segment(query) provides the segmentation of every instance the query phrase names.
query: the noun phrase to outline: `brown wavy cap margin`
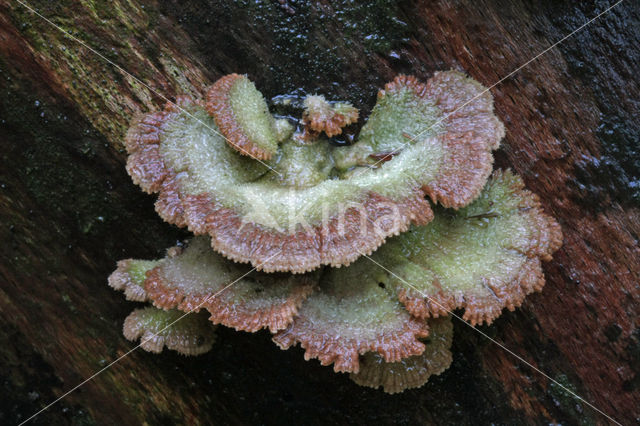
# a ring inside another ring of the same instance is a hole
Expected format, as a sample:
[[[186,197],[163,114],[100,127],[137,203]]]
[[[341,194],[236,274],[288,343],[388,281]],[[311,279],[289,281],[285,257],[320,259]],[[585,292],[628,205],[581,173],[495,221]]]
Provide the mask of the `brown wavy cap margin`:
[[[348,372],[357,373],[359,369],[360,355],[370,352],[377,352],[388,362],[396,362],[408,357],[421,354],[425,350],[425,345],[417,339],[427,337],[429,333],[429,328],[426,321],[408,315],[403,329],[379,336],[376,340],[353,339],[343,340],[338,337],[329,335],[325,330],[318,330],[318,325],[302,317],[296,317],[291,325],[285,330],[279,332],[273,336],[273,341],[284,351],[298,342],[305,351],[304,357],[307,361],[316,357],[324,367],[333,363],[335,372]]]
[[[222,77],[218,80],[208,89],[207,94],[206,108],[210,115],[212,115],[220,131],[225,138],[228,144],[239,153],[260,160],[270,160],[275,152],[268,151],[255,144],[245,132],[238,122],[231,106],[230,99],[230,92],[235,84],[242,79],[246,79],[245,76],[233,73]]]
[[[390,200],[375,193],[370,193],[362,205],[368,218],[366,228],[362,230],[359,211],[355,208],[347,209],[344,216],[344,226],[340,228],[338,217],[331,218],[326,227],[319,226],[289,234],[268,229],[252,223],[243,223],[242,217],[233,210],[219,206],[208,194],[192,195],[181,195],[176,173],[166,167],[159,150],[160,138],[165,125],[179,110],[169,102],[163,111],[147,114],[132,125],[125,140],[128,153],[127,170],[135,183],[148,193],[158,192],[159,196],[155,204],[156,210],[164,220],[181,227],[186,226],[197,235],[207,234],[211,236],[213,248],[234,261],[252,263],[256,268],[267,272],[284,271],[299,273],[310,271],[325,263],[334,266],[347,265],[359,257],[361,252],[370,253],[382,244],[386,237],[406,231],[411,223],[418,225],[426,224],[432,220],[434,214],[420,189],[394,204],[398,208],[400,216],[392,225],[381,221],[379,230],[372,224],[388,214]],[[200,103],[188,97],[180,97],[176,103],[181,108]],[[365,238],[357,238],[363,233]]]
[[[463,74],[455,71],[435,72],[425,85],[421,83],[413,76],[399,75],[382,90],[378,94],[378,99],[406,88],[412,91],[417,97],[433,102],[443,114],[441,119],[446,131],[437,137],[447,150],[441,168],[433,181],[422,188],[434,203],[439,203],[446,207],[460,208],[468,204],[478,196],[492,171],[493,158],[492,154],[505,134],[504,126],[494,114],[492,97],[488,90],[479,83],[468,78]]]
[[[308,272],[324,264],[335,266],[347,265],[357,259],[363,253],[369,254],[384,243],[387,236],[396,235],[407,230],[411,223],[426,224],[432,220],[433,212],[420,191],[398,202],[394,202],[375,193],[369,193],[361,205],[364,213],[354,207],[346,209],[342,221],[339,215],[334,216],[323,226],[301,227],[293,234],[268,229],[254,223],[244,223],[241,216],[233,210],[218,207],[208,195],[186,196],[182,198],[186,219],[190,230],[196,234],[208,233],[211,237],[212,247],[234,261],[252,263],[256,268],[267,272],[286,271],[297,273]],[[396,220],[387,221],[383,219],[393,213],[392,205],[397,209]]]
[[[141,187],[147,193],[160,193],[155,205],[156,210],[165,221],[183,227],[187,225],[183,216],[183,211],[175,178],[175,174],[166,167],[159,150],[160,138],[166,124],[172,116],[177,115],[180,110],[194,105],[203,106],[201,101],[195,100],[188,96],[178,96],[175,103],[168,102],[165,106],[164,110],[147,114],[135,120],[128,131],[125,140],[125,146],[129,155],[127,160],[126,169],[135,184]]]
[[[501,287],[493,286],[490,280],[485,280],[484,285],[490,288],[493,295],[485,297],[475,295],[447,294],[442,290],[426,299],[412,290],[403,289],[398,292],[399,300],[412,315],[422,318],[445,316],[455,309],[460,308],[465,308],[463,319],[474,325],[484,323],[491,324],[493,320],[500,316],[504,307],[511,311],[520,306],[528,294],[541,291],[545,284],[545,280],[542,269],[541,260],[547,261],[551,260],[551,255],[561,247],[563,238],[560,225],[551,217],[545,214],[539,199],[537,195],[525,189],[524,184],[521,180],[512,180],[511,190],[521,198],[518,209],[529,217],[529,223],[533,223],[534,234],[529,245],[526,250],[517,250],[528,258],[512,283]],[[494,179],[499,179],[506,173],[500,170],[494,173]]]
[[[307,109],[304,111],[302,120],[305,127],[305,131],[303,137],[305,141],[317,137],[322,131],[329,137],[333,137],[342,133],[342,128],[356,122],[359,117],[359,110],[351,105],[349,112],[341,113],[336,111],[334,107],[322,98],[327,105],[327,112],[319,114],[312,113]]]
[[[207,309],[211,315],[210,320],[215,324],[220,324],[240,331],[255,332],[263,328],[267,328],[273,333],[283,329],[290,325],[300,306],[313,291],[316,282],[302,278],[305,282],[301,285],[294,288],[283,304],[271,306],[268,310],[253,310],[242,305],[225,302],[225,291],[233,292],[231,288],[224,290],[220,289],[208,294],[184,294],[178,289],[169,287],[162,273],[162,264],[147,273],[147,278],[144,283],[145,289],[154,306],[164,309],[178,309],[185,312],[198,311],[202,308]]]

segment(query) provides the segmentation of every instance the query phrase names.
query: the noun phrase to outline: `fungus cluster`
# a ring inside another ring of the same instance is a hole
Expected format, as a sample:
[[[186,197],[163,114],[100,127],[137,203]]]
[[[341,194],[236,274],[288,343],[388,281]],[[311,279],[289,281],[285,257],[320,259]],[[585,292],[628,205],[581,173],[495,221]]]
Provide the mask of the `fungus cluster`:
[[[459,72],[437,72],[425,85],[413,77],[399,76],[379,91],[377,102],[353,145],[331,144],[331,138],[358,120],[359,111],[348,103],[329,102],[319,95],[307,96],[300,121],[273,115],[262,95],[247,77],[234,74],[220,78],[208,91],[204,101],[182,97],[161,111],[148,114],[133,124],[126,139],[128,173],[145,192],[158,194],[156,210],[165,221],[189,229],[195,236],[159,260],[122,260],[108,282],[113,288],[124,291],[126,299],[150,304],[126,318],[123,332],[129,340],[141,339],[141,347],[157,353],[165,346],[189,356],[209,351],[214,341],[213,328],[219,324],[246,332],[268,329],[283,350],[300,343],[307,359],[315,358],[339,372],[348,372],[354,382],[393,393],[423,385],[431,375],[439,374],[451,364],[452,310],[464,309],[463,318],[473,325],[492,322],[506,308],[513,311],[530,292],[541,290],[544,282],[541,266],[561,244],[560,226],[543,212],[538,198],[525,189],[521,179],[509,171],[492,171],[493,154],[504,134],[504,127],[493,112],[493,99],[483,86]]]

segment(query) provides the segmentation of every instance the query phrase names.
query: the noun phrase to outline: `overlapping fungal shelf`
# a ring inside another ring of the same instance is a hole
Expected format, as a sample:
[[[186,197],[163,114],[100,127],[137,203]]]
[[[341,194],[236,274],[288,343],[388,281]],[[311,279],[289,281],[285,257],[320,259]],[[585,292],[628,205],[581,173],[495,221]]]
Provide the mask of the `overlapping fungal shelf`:
[[[212,348],[214,326],[219,324],[243,331],[270,330],[275,343],[283,349],[300,344],[307,359],[315,359],[339,372],[348,372],[355,383],[394,393],[424,385],[431,375],[439,374],[451,364],[452,310],[461,309],[463,318],[472,324],[491,323],[506,308],[513,311],[531,291],[541,291],[544,281],[541,265],[562,245],[559,225],[544,213],[537,197],[525,189],[521,179],[509,171],[492,171],[493,154],[504,134],[503,125],[494,114],[492,97],[482,85],[456,71],[438,72],[424,84],[413,77],[399,76],[385,86],[353,145],[340,147],[329,140],[358,119],[358,110],[346,102],[330,102],[320,95],[307,96],[299,123],[271,115],[266,101],[247,77],[234,74],[223,77],[208,90],[205,103],[182,97],[162,110],[137,119],[127,135],[128,170],[134,182],[147,192],[159,194],[155,209],[167,222],[187,228],[196,235],[182,246],[169,249],[165,258],[151,261],[128,259],[119,262],[108,283],[131,300],[154,305],[134,311],[125,321],[124,334],[129,340],[141,339],[142,348],[158,353],[164,346],[192,356]],[[170,326],[166,325],[185,313],[189,314]]]
[[[265,101],[246,77],[234,75],[224,77],[208,90],[206,108],[194,101],[182,98],[180,108],[170,103],[162,112],[149,114],[131,127],[125,144],[130,155],[127,166],[134,181],[146,191],[159,193],[158,213],[168,222],[187,227],[197,235],[208,234],[214,250],[235,261],[250,263],[259,270],[304,273],[324,265],[343,266],[376,249],[390,236],[406,231],[411,224],[424,225],[434,217],[426,195],[434,202],[449,207],[459,207],[469,203],[478,195],[491,171],[492,155],[504,133],[503,126],[493,114],[492,99],[480,84],[456,72],[437,73],[426,85],[413,78],[400,76],[380,91],[377,102],[355,145],[335,148],[322,136],[310,141],[297,134],[288,135],[277,131],[276,120],[268,114]],[[358,217],[363,213],[366,220],[343,220],[347,230],[335,231],[343,216]],[[396,220],[386,222],[380,219],[389,213],[390,208],[398,211]],[[269,149],[270,155],[251,155],[254,149]],[[393,157],[387,161],[379,161],[380,155]]]

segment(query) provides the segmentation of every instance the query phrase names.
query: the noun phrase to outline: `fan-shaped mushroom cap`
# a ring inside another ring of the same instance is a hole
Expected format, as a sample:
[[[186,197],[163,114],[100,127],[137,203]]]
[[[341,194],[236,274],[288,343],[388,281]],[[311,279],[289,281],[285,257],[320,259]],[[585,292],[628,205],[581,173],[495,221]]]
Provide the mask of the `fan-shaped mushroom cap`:
[[[214,330],[215,326],[208,322],[206,314],[192,313],[188,314],[175,310],[165,311],[151,307],[135,310],[124,320],[123,333],[128,340],[134,341],[141,338],[140,346],[146,351],[160,353],[164,346],[185,355],[198,355],[208,352],[211,348],[215,338]]]
[[[377,164],[397,156],[411,157],[420,156],[429,158],[427,173],[416,174],[420,170],[409,170],[409,174],[421,184],[421,188],[432,200],[445,206],[458,208],[467,204],[478,195],[491,172],[493,159],[491,151],[497,148],[504,135],[504,126],[493,113],[493,102],[491,94],[478,82],[456,71],[436,72],[426,85],[419,82],[415,77],[400,75],[379,92],[377,103],[361,132],[357,143],[350,147],[338,151],[336,156],[338,167],[344,168],[360,165]]]
[[[253,332],[267,327],[273,332],[284,328],[290,324],[300,305],[311,292],[316,283],[317,277],[308,275],[296,277],[282,274],[268,274],[255,272],[247,265],[233,263],[210,249],[209,237],[195,237],[179,255],[161,260],[156,267],[147,274],[148,277],[144,283],[148,296],[155,306],[165,309],[175,308],[188,312],[203,308],[209,311],[213,322],[244,331]]]
[[[319,290],[313,293],[300,309],[298,315],[288,328],[277,333],[273,339],[281,348],[286,349],[299,342],[305,350],[305,359],[318,358],[323,366],[334,363],[334,371],[339,372],[357,372],[359,368],[359,355],[370,351],[378,353],[388,362],[394,362],[423,352],[424,344],[418,339],[427,336],[429,330],[426,321],[411,317],[397,300],[393,293],[379,285],[379,276],[385,275],[383,270],[373,267],[367,259],[361,259],[346,268],[330,268],[324,271],[320,283]]]
[[[541,290],[544,280],[540,260],[548,260],[561,245],[562,233],[558,223],[543,213],[538,197],[525,189],[521,179],[510,172],[496,171],[489,181],[479,198],[467,207],[454,212],[439,210],[434,220],[427,226],[413,228],[405,234],[392,239],[372,256],[391,272],[389,281],[397,290],[400,299],[414,316],[424,317],[444,315],[456,308],[465,308],[464,318],[474,325],[483,322],[491,323],[505,307],[511,310],[520,305],[528,293]]]
[[[231,74],[221,78],[208,90],[206,107],[209,112],[213,116],[218,127],[230,145],[240,153],[261,160],[269,160],[276,153],[278,143],[274,119],[270,114],[265,99],[246,76]]]
[[[336,103],[330,104],[322,95],[313,95],[305,97],[304,106],[303,121],[309,128],[309,132],[316,135],[322,132],[331,137],[342,133],[342,128],[357,121],[359,114],[358,110],[349,103]]]
[[[445,73],[449,78],[439,77],[433,89],[419,84],[415,79],[401,76],[387,86],[364,129],[360,141],[350,147],[321,148],[322,140],[309,147],[300,147],[290,140],[282,144],[273,162],[278,178],[261,163],[240,155],[213,131],[218,127],[200,105],[183,100],[180,112],[171,106],[161,113],[150,114],[130,129],[126,142],[130,155],[127,167],[134,181],[147,191],[160,193],[156,208],[164,219],[179,226],[186,225],[196,234],[210,234],[213,249],[236,261],[249,263],[268,272],[277,271],[306,272],[323,265],[339,266],[348,264],[364,253],[370,253],[383,243],[387,237],[407,230],[411,224],[426,224],[433,218],[430,205],[424,198],[425,192],[446,206],[458,206],[470,202],[483,185],[492,160],[490,152],[496,145],[503,131],[497,119],[488,120],[492,107],[490,95],[482,96],[461,109],[466,115],[461,118],[457,112],[443,121],[436,130],[430,128],[443,114],[439,107],[450,108],[461,95],[442,95],[447,84],[473,95],[482,87],[456,73]],[[370,155],[380,154],[380,150],[403,148],[390,160],[374,168]],[[407,140],[405,131],[414,132],[415,140]],[[314,155],[326,156],[323,161],[309,160]],[[486,121],[496,124],[488,130]]]
[[[453,335],[453,327],[450,317],[444,317],[429,320],[429,335],[425,342],[425,349],[422,354],[410,357],[397,362],[387,363],[380,355],[373,353],[367,353],[360,358],[360,371],[356,373],[351,373],[350,378],[359,385],[374,388],[382,387],[385,392],[391,394],[398,393],[408,389],[422,387],[431,376],[440,374],[448,368],[452,361],[451,347]]]
[[[116,270],[109,276],[108,281],[109,285],[116,290],[123,291],[127,300],[134,301],[143,302],[148,300],[143,284],[146,278],[146,272],[154,268],[159,262],[153,261],[129,259],[118,261]]]

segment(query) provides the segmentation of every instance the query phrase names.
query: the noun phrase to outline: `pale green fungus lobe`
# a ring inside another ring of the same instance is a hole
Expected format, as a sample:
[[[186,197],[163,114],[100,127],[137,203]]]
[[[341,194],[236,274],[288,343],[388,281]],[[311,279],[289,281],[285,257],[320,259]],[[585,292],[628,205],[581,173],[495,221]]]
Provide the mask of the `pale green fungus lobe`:
[[[331,148],[327,140],[321,139],[310,142],[306,142],[297,137],[295,137],[282,144],[281,151],[281,159],[274,168],[275,173],[269,173],[266,177],[265,182],[268,178],[273,182],[277,182],[280,186],[288,188],[292,190],[316,186],[329,178],[334,168],[333,160],[331,154]]]
[[[187,312],[198,311],[202,309],[209,310],[211,322],[244,331],[254,332],[265,327],[275,332],[289,325],[301,304],[312,291],[317,281],[317,274],[296,277],[282,274],[267,274],[253,271],[249,265],[233,263],[211,250],[209,237],[194,237],[179,254],[157,261],[154,269],[148,273],[144,284],[149,299],[157,307],[165,309],[177,309]]]
[[[108,281],[109,285],[116,290],[123,291],[127,300],[134,301],[143,302],[148,300],[143,284],[146,278],[146,272],[154,268],[159,262],[153,261],[129,259],[118,261],[116,270],[109,276]]]
[[[359,141],[351,147],[329,147],[319,139],[309,147],[300,146],[298,135],[287,136],[291,131],[270,116],[261,95],[245,77],[234,75],[223,77],[209,92],[208,108],[215,120],[198,103],[181,100],[182,110],[170,107],[159,113],[150,114],[131,128],[126,140],[129,153],[128,170],[134,181],[147,191],[160,193],[156,208],[165,221],[187,227],[196,234],[210,234],[213,248],[232,260],[251,263],[260,270],[302,273],[324,265],[340,266],[351,263],[364,253],[371,253],[390,236],[406,231],[411,224],[421,225],[431,220],[432,212],[425,193],[435,202],[454,207],[464,206],[477,196],[490,172],[492,160],[491,150],[495,149],[504,132],[500,121],[494,116],[491,95],[482,91],[482,86],[457,72],[438,73],[424,86],[411,77],[401,76],[385,87]],[[251,140],[272,141],[271,172],[265,164],[239,154],[219,133],[234,141],[233,135],[241,134]],[[371,163],[376,156],[389,154],[389,159],[381,164]],[[459,94],[446,91],[449,86],[457,88]],[[470,103],[463,95],[475,95]]]
[[[384,154],[396,155],[405,149],[436,136],[444,130],[444,124],[440,122],[442,114],[435,104],[435,100],[425,96],[424,86],[413,77],[400,76],[378,93],[378,99],[376,104],[360,133],[356,144],[336,151],[338,165],[342,170],[355,166],[375,165],[379,162],[375,155]],[[442,151],[431,155],[431,160],[436,163],[441,161]]]
[[[348,170],[358,166],[378,167],[384,171],[384,183],[377,183],[375,177],[365,176],[379,192],[378,185],[387,186],[391,190],[404,189],[402,184],[394,181],[402,177],[406,188],[407,183],[416,185],[436,203],[440,203],[446,207],[460,208],[476,198],[491,172],[493,159],[491,151],[497,148],[504,135],[504,127],[493,113],[493,101],[491,95],[482,85],[458,72],[438,72],[425,84],[420,83],[415,77],[400,75],[379,92],[378,100],[355,145],[335,151],[334,156],[337,167],[342,170]]]
[[[160,353],[165,346],[184,355],[198,355],[208,352],[211,348],[215,340],[215,326],[208,321],[206,314],[198,313],[186,313],[176,310],[165,311],[152,307],[136,309],[124,320],[123,335],[129,340],[134,341],[140,338],[140,347],[149,352]]]
[[[423,353],[424,345],[419,339],[428,336],[429,330],[426,321],[412,317],[403,307],[393,292],[379,284],[385,275],[385,271],[372,265],[367,259],[359,259],[347,268],[327,268],[321,277],[318,291],[314,292],[302,306],[293,322],[288,328],[277,333],[273,339],[281,348],[286,349],[298,342],[305,350],[305,359],[318,358],[323,366],[333,363],[335,372],[359,372],[359,356],[368,352],[379,353],[387,362],[396,362],[413,355]]]
[[[231,74],[221,78],[207,91],[207,109],[214,118],[218,127],[232,147],[240,153],[261,160],[269,160],[277,151],[278,141],[274,119],[269,112],[267,103],[262,95],[247,77],[236,74]]]
[[[390,271],[388,281],[397,291],[400,299],[412,314],[419,317],[446,315],[453,309],[464,308],[464,318],[474,325],[483,322],[490,323],[501,314],[503,307],[512,310],[521,304],[527,294],[541,290],[545,283],[540,260],[551,260],[551,254],[560,247],[562,240],[561,230],[557,222],[543,212],[537,196],[525,189],[521,179],[509,171],[496,171],[480,195],[471,205],[456,211],[438,210],[433,221],[425,227],[413,227],[407,232],[390,240],[371,257]]]
[[[292,136],[295,129],[291,122],[289,120],[281,118],[276,120],[274,130],[275,128],[275,134],[278,142],[283,142],[287,140]]]
[[[377,353],[368,353],[361,356],[359,373],[350,373],[350,378],[359,385],[374,388],[381,388],[387,393],[392,394],[402,392],[407,389],[417,388],[425,385],[431,376],[439,375],[449,367],[452,361],[452,354],[450,350],[453,337],[453,325],[449,316],[429,320],[429,336],[424,340],[425,349],[422,354],[409,357],[397,362],[388,363]]]

